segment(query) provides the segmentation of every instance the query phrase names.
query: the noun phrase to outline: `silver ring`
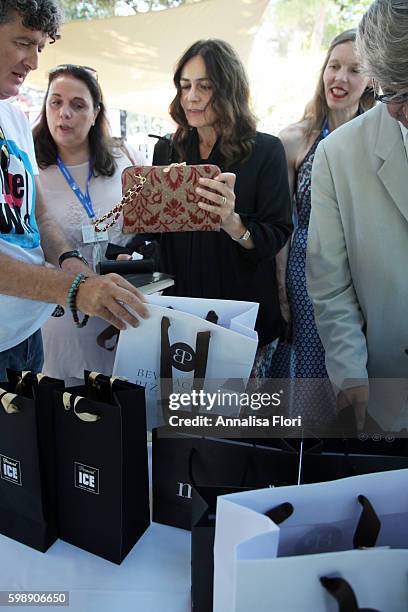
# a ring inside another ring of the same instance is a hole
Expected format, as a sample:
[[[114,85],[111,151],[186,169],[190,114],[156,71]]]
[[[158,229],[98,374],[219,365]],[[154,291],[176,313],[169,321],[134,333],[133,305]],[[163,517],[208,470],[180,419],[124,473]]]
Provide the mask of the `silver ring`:
[[[222,196],[221,205],[222,206],[224,206],[226,204],[227,200],[226,196]]]

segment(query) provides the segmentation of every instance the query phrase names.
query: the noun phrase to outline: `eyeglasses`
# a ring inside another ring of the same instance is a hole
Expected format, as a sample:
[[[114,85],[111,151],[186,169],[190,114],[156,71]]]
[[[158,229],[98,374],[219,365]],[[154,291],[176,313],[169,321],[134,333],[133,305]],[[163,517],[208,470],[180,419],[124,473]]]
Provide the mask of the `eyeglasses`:
[[[6,138],[3,130],[1,126],[0,127],[0,139],[4,141],[0,148],[0,164],[2,172],[5,173],[7,172],[9,167],[10,161],[10,153],[8,147]]]
[[[98,74],[96,70],[90,66],[73,64],[60,64],[54,68],[49,71],[50,75],[60,71],[76,69],[81,69],[86,71],[92,75],[97,81],[98,79]]]
[[[408,102],[408,91],[401,93],[397,91],[388,91],[385,93],[380,93],[381,90],[376,82],[373,81],[373,87],[374,95],[374,99],[385,104],[403,104]]]

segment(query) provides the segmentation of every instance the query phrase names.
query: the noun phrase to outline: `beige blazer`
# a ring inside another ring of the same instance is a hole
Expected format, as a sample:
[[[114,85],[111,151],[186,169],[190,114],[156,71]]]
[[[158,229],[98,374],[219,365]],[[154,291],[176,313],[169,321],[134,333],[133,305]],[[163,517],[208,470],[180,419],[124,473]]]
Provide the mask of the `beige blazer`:
[[[389,116],[385,105],[381,104],[341,127],[319,144],[314,160],[312,178],[312,203],[307,252],[307,270],[308,290],[314,306],[317,326],[326,352],[326,364],[329,377],[338,389],[350,387],[370,378],[370,399],[369,410],[382,426],[397,431],[408,425],[408,161],[399,124]]]

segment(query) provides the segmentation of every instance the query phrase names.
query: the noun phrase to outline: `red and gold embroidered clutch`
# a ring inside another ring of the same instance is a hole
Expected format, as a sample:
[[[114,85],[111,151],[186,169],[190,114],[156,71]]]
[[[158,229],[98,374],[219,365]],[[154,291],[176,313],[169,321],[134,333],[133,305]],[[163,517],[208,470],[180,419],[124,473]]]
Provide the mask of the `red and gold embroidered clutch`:
[[[198,208],[198,203],[202,198],[194,191],[200,177],[213,178],[219,174],[220,170],[216,165],[191,165],[193,166],[181,165],[142,167],[129,167],[124,170],[122,176],[123,194],[138,181],[138,176],[144,177],[145,181],[141,189],[134,199],[125,205],[123,211],[124,220],[123,225],[123,233],[146,233],[192,231],[218,231],[220,227],[220,217]]]
[[[220,216],[203,210],[198,205],[198,201],[206,201],[195,192],[200,177],[213,178],[221,172],[217,166],[209,164],[196,165],[173,164],[169,166],[131,166],[125,169],[122,174],[122,188],[123,196],[121,202],[109,213],[95,221],[95,230],[100,232],[114,224],[123,209],[123,234],[145,233],[200,231],[220,231]],[[100,227],[105,220],[105,225]]]

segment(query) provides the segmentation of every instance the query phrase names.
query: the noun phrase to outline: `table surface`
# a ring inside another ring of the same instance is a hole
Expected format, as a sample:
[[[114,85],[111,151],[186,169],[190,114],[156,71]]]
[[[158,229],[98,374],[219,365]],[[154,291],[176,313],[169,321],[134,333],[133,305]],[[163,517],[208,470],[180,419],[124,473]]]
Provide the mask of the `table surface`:
[[[191,612],[190,592],[191,578],[191,532],[155,523],[153,522],[120,565],[115,564],[58,539],[44,554],[0,534],[0,591],[69,591],[69,607],[58,606],[24,606],[19,608],[25,611],[38,611],[42,609],[55,612],[67,610],[71,612]],[[148,444],[149,476],[151,476],[151,444]]]
[[[53,544],[45,554],[0,535],[0,591],[69,591],[70,607],[45,606],[44,610],[79,612],[184,612],[190,611],[190,532],[179,529],[153,523],[121,564],[117,565],[59,540]],[[39,607],[25,606],[23,610],[39,610]]]

